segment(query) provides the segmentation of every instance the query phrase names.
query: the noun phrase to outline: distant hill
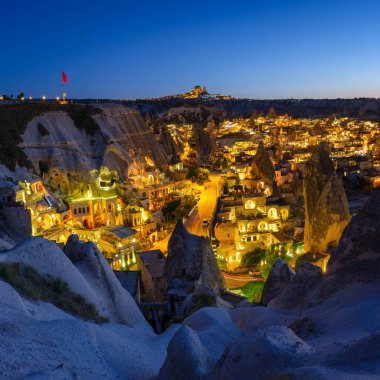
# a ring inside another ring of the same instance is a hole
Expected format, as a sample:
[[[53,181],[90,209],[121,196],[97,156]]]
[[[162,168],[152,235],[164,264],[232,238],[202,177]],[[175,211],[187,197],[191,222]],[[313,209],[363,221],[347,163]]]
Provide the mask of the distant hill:
[[[272,106],[278,115],[287,114],[293,117],[305,117],[312,118],[329,116],[333,114],[340,117],[354,117],[371,120],[380,120],[380,99],[375,98],[335,99],[285,99],[265,100],[243,99],[184,99],[176,97],[167,97],[156,99],[140,99],[124,102],[129,106],[137,107],[143,113],[147,112],[153,115],[165,113],[171,108],[184,106],[195,107],[201,105],[213,106],[217,108],[223,108],[226,118],[245,117],[249,117],[254,111],[266,114]]]

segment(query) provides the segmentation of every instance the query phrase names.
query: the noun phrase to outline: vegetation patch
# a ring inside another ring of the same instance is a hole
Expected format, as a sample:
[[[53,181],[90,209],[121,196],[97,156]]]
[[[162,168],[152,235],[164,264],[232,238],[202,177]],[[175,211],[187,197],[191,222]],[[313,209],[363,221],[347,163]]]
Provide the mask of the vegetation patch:
[[[191,166],[193,167],[189,167],[188,172],[186,178],[201,185],[205,182],[209,180],[209,171],[206,169],[201,168],[197,166]]]
[[[24,296],[36,301],[39,300],[50,303],[70,314],[81,317],[86,320],[98,323],[107,323],[108,319],[100,316],[94,305],[87,302],[83,297],[72,292],[68,287],[67,283],[61,281],[60,279],[46,278],[37,273],[33,268],[16,263],[5,264],[0,264],[0,277],[6,281]]]
[[[232,292],[243,296],[247,298],[249,302],[260,302],[262,293],[265,283],[263,282],[248,282],[247,284],[240,288],[236,288],[229,290]]]
[[[167,221],[173,220],[176,221],[180,218],[185,218],[189,216],[190,212],[194,207],[197,203],[194,196],[186,196],[180,199],[171,201],[165,204],[162,210],[163,215]]]
[[[72,118],[76,127],[83,130],[88,134],[92,136],[99,130],[99,126],[91,116],[101,112],[100,109],[87,105],[71,104],[63,105],[63,110],[67,112],[70,117]]]

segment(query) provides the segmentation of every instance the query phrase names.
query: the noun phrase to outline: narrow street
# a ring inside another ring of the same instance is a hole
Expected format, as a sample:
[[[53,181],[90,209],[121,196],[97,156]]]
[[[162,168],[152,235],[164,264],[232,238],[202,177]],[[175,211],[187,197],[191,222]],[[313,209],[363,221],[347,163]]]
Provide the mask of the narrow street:
[[[209,174],[210,182],[206,182],[203,189],[200,194],[200,199],[197,204],[197,206],[186,221],[185,224],[189,231],[194,234],[201,236],[209,236],[209,227],[202,224],[203,220],[207,220],[209,224],[210,223],[220,189],[218,189],[219,186],[220,174]]]
[[[219,174],[209,174],[210,182],[205,183],[204,187],[201,191],[199,195],[200,199],[197,204],[193,211],[185,222],[185,225],[190,232],[197,235],[202,236],[209,236],[209,231],[208,226],[202,226],[202,220],[207,219],[209,223],[211,220],[212,214],[215,207],[218,193],[221,190],[217,187],[219,186],[220,176]],[[163,240],[159,241],[154,244],[154,249],[161,249],[162,252],[167,252],[168,241],[169,241],[171,235],[170,234]]]
[[[209,227],[202,224],[203,220],[207,219],[208,223],[210,223],[220,189],[220,174],[209,174],[210,182],[206,182],[204,187],[199,195],[200,198],[196,206],[185,223],[185,225],[190,232],[196,235],[209,237]],[[234,275],[223,273],[226,283],[226,288],[234,288],[241,287],[250,282],[258,280],[249,275]],[[163,240],[155,243],[155,248],[160,248],[163,252],[167,252],[168,241],[169,241],[171,235],[170,234]]]

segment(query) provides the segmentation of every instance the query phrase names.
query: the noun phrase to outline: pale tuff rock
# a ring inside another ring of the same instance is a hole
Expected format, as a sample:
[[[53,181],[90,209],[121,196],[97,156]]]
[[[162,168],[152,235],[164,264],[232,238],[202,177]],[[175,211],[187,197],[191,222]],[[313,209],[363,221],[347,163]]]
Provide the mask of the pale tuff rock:
[[[236,379],[248,379],[283,378],[278,376],[292,368],[300,366],[314,353],[314,349],[307,344],[295,335],[291,330],[284,326],[275,326],[267,328],[258,329],[250,333],[245,334],[227,347],[222,357],[216,365],[212,373],[209,378],[213,380]]]
[[[335,172],[332,160],[330,159],[327,147],[321,144],[318,148],[316,148],[306,166],[303,183],[303,190],[305,202],[305,220],[304,243],[305,251],[325,252],[329,244],[333,246],[337,245],[342,234],[350,219],[348,203],[344,189],[341,180]]]
[[[138,307],[129,293],[123,288],[113,272],[107,261],[97,248],[95,244],[91,242],[84,242],[80,241],[77,235],[71,235],[68,240],[64,250],[66,254],[74,264],[95,292],[99,297],[97,304],[100,312],[106,314],[113,322],[126,324],[131,326],[135,325],[149,332],[150,328],[141,313]]]
[[[178,147],[176,143],[170,133],[166,125],[164,123],[160,128],[160,142],[162,145],[164,149],[166,154],[173,159],[176,159],[178,155],[179,151]]]
[[[196,122],[193,127],[193,134],[195,139],[197,150],[197,151],[200,155],[201,160],[205,159],[204,158],[208,159],[211,153],[215,152],[217,149],[216,143],[215,142],[211,137],[209,133],[203,129],[203,123]]]
[[[214,307],[205,307],[192,314],[183,321],[183,324],[188,326],[192,329],[196,331],[199,338],[211,357],[216,362],[222,355],[225,348],[235,340],[241,336],[241,333],[230,317],[229,312],[220,308]]]
[[[165,276],[169,289],[177,279],[194,285],[196,284],[204,286],[216,291],[222,288],[224,284],[223,279],[214,254],[209,241],[207,238],[191,234],[187,230],[180,219],[176,225],[168,244],[168,256],[165,265]]]
[[[251,167],[251,173],[252,177],[262,180],[267,185],[273,188],[275,177],[275,172],[273,164],[264,146],[263,142],[260,142],[258,146],[257,151],[253,159]]]
[[[294,271],[284,260],[278,259],[273,265],[269,274],[263,290],[261,298],[261,302],[264,306],[268,305],[270,301],[278,296],[285,288],[290,282],[295,275]]]
[[[168,346],[166,359],[156,379],[159,380],[178,380],[187,379],[198,380],[205,379],[214,364],[209,354],[202,344],[196,332],[184,324],[177,332],[176,332]]]
[[[139,157],[148,157],[158,166],[166,165],[169,161],[167,155],[163,147],[155,138],[138,111],[121,105],[113,104],[98,104],[95,112],[91,116],[100,128],[92,135],[87,134],[84,130],[78,128],[68,114],[62,111],[47,112],[32,119],[28,124],[22,137],[23,141],[19,146],[25,153],[38,173],[42,162],[46,166],[45,170],[49,172],[52,168],[59,168],[63,171],[74,171],[83,175],[89,171],[98,168],[103,165],[107,166],[112,170],[116,170],[120,178],[127,177],[127,168]],[[41,123],[49,133],[41,138],[38,128]]]
[[[93,243],[81,243],[75,234],[69,238],[67,251],[76,261],[75,266],[54,242],[38,237],[31,238],[27,240],[1,255],[0,261],[8,263],[19,263],[31,267],[41,275],[60,280],[68,286],[73,293],[80,295],[89,303],[93,304],[101,317],[105,317],[111,322],[128,325],[146,333],[152,334],[152,330],[146,321],[132,297],[120,284],[106,260]]]
[[[325,292],[330,293],[341,288],[350,283],[355,282],[371,282],[380,279],[380,188],[376,188],[373,193],[365,205],[352,220],[341,237],[339,245],[333,252],[327,267],[327,275],[324,288]]]
[[[312,264],[306,262],[301,264],[295,275],[291,279],[289,283],[279,295],[279,296],[270,301],[268,306],[274,309],[283,310],[297,308],[301,310],[306,308],[315,303],[318,299],[323,279],[322,269]]]

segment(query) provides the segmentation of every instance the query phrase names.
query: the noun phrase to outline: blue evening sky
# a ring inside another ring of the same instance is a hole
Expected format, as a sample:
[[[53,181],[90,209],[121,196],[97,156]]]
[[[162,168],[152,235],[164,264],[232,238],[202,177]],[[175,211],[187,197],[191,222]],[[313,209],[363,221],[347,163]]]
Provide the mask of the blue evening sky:
[[[26,95],[54,97],[60,95],[60,74],[63,69],[69,77],[67,88],[70,98],[131,98],[154,97],[185,92],[197,84],[206,85],[209,92],[229,94],[238,97],[261,98],[379,97],[380,90],[380,0],[374,0],[281,0],[221,1],[207,0],[169,1],[68,0],[64,1],[50,0],[0,0],[0,93],[15,95],[22,90]]]

